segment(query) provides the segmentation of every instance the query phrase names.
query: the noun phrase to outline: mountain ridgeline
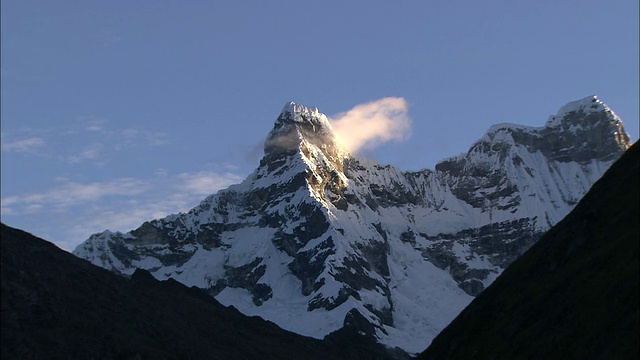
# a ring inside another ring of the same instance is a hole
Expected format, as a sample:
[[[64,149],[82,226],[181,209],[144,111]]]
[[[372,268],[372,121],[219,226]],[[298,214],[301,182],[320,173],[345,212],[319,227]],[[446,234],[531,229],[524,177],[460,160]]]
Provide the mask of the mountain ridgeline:
[[[466,153],[444,160],[431,170],[404,172],[395,167],[352,156],[336,142],[329,120],[318,109],[290,103],[284,106],[265,142],[263,160],[246,180],[210,196],[188,212],[148,221],[128,233],[106,231],[92,236],[74,250],[74,254],[113,272],[129,275],[141,267],[160,280],[172,278],[187,285],[200,287],[225,305],[232,305],[247,315],[257,315],[299,334],[320,338],[342,328],[373,341],[411,353],[419,353],[471,300],[488,286],[512,262],[537,241],[543,233],[562,219],[631,143],[618,117],[598,98],[590,97],[565,105],[540,128],[505,123],[491,127]]]

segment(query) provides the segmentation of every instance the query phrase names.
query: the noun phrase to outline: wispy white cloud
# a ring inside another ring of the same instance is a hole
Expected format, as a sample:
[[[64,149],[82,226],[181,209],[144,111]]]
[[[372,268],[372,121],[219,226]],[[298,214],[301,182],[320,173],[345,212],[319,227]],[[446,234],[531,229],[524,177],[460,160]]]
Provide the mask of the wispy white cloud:
[[[153,146],[163,145],[168,143],[167,134],[160,132],[156,132],[147,130],[143,130],[131,128],[121,131],[120,134],[127,144],[142,143]]]
[[[3,218],[16,219],[36,219],[40,216],[47,216],[47,229],[38,230],[38,223],[27,228],[42,234],[55,233],[56,237],[50,239],[63,248],[70,250],[94,233],[108,229],[115,231],[126,231],[136,228],[145,221],[163,217],[169,214],[187,211],[196,205],[207,196],[242,180],[242,176],[229,172],[202,171],[191,173],[170,174],[166,169],[157,169],[156,176],[148,179],[120,178],[102,182],[81,183],[64,178],[54,179],[57,184],[48,191],[2,197],[1,202]]]
[[[85,131],[92,132],[97,132],[102,133],[107,131],[106,128],[108,124],[108,119],[101,118],[94,116],[82,116],[77,119],[80,124]]]
[[[45,140],[40,137],[31,137],[23,139],[11,141],[5,141],[3,136],[1,148],[4,151],[26,152],[30,152],[45,145]]]
[[[191,194],[204,195],[209,195],[218,190],[229,186],[242,180],[240,176],[236,174],[227,172],[223,173],[218,173],[210,171],[201,171],[203,172],[191,173],[182,173],[177,176],[181,181],[180,187],[186,190]]]
[[[108,32],[104,32],[96,36],[95,39],[98,44],[103,47],[108,47],[122,41],[122,37],[117,33],[109,31]]]
[[[91,163],[100,166],[108,163],[113,155],[118,151],[143,147],[164,145],[169,142],[167,134],[162,132],[141,128],[135,128],[117,129],[110,120],[94,116],[79,116],[72,127],[57,127],[23,128],[12,131],[9,135],[2,131],[2,150],[11,156],[11,153],[20,153],[35,156],[49,158],[55,161],[63,161],[70,164]]]
[[[361,150],[369,150],[387,141],[398,141],[403,140],[409,136],[411,128],[411,123],[408,113],[408,106],[405,99],[398,97],[389,97],[358,105],[346,112],[330,117],[331,124],[338,141],[351,152],[356,153]]]
[[[76,154],[70,155],[68,159],[70,163],[78,163],[84,161],[91,160],[95,160],[99,158],[105,146],[101,143],[93,143],[95,144],[90,144],[83,149],[83,150]]]
[[[109,196],[126,196],[137,195],[148,189],[149,184],[141,180],[129,178],[121,178],[106,182],[96,182],[84,184],[75,182],[66,181],[62,184],[53,188],[47,192],[8,196],[1,199],[2,207],[2,211],[12,213],[29,213],[35,210],[40,210],[53,207],[59,209],[82,203],[97,201]]]
[[[132,141],[138,137],[140,133],[140,131],[136,129],[129,128],[122,131],[121,133],[123,137],[124,138],[128,141]]]

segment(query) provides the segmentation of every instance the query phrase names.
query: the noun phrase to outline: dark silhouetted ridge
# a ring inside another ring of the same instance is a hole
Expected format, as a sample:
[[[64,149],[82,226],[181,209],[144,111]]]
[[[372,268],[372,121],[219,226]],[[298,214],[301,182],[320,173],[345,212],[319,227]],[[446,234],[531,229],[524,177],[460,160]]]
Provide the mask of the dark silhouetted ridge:
[[[365,348],[340,348],[322,341],[297,335],[283,330],[271,322],[243,315],[233,308],[224,307],[200,289],[187,287],[173,280],[161,282],[156,280],[145,270],[137,270],[129,279],[118,276],[61,250],[52,244],[27,233],[1,224],[1,359],[340,359],[384,358],[384,354],[374,354]]]

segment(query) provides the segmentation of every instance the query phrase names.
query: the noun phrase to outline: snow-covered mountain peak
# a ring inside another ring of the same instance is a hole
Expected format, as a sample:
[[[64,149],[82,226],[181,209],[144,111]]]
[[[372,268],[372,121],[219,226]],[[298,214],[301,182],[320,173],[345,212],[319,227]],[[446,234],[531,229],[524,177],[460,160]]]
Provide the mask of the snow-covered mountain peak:
[[[590,96],[580,100],[571,102],[560,108],[555,116],[551,116],[543,127],[535,127],[504,123],[491,126],[481,139],[474,144],[469,151],[468,155],[479,154],[481,159],[486,160],[486,154],[490,153],[504,160],[513,147],[520,147],[531,153],[540,151],[551,159],[566,161],[589,161],[595,158],[608,158],[613,154],[628,148],[631,144],[630,138],[624,129],[622,122],[612,110],[603,102],[595,96]]]
[[[277,122],[284,122],[291,121],[301,123],[307,122],[316,125],[331,129],[331,126],[326,116],[319,111],[317,107],[310,107],[290,101],[283,108],[280,115],[276,121]]]
[[[333,147],[338,147],[335,141],[335,137],[330,122],[329,124],[328,118],[315,107],[309,107],[292,102],[288,102],[283,108],[265,142],[265,154],[298,151],[303,142],[308,142],[320,148]]]
[[[137,267],[146,269],[159,279],[173,278],[191,286],[203,288],[225,305],[233,305],[246,314],[260,316],[296,333],[321,338],[335,330],[350,327],[372,340],[413,353],[418,352],[476,295],[492,282],[500,272],[554,224],[561,220],[614,160],[627,148],[628,138],[618,118],[606,106],[591,98],[566,105],[557,126],[530,127],[512,124],[495,125],[465,153],[438,163],[434,171],[401,172],[398,168],[351,156],[337,144],[329,121],[318,109],[288,102],[265,141],[265,154],[257,169],[245,181],[208,197],[191,211],[147,222],[126,234],[106,232],[94,235],[77,248],[74,254],[115,272],[130,275]]]
[[[581,113],[587,115],[591,113],[605,112],[607,115],[611,115],[616,118],[617,117],[610,108],[595,95],[592,95],[576,101],[570,102],[560,108],[556,115],[550,116],[545,126],[548,127],[556,127],[561,125],[566,118],[576,113]]]
[[[550,116],[544,127],[533,127],[510,123],[502,123],[491,126],[483,136],[480,141],[505,141],[512,142],[513,138],[505,134],[516,132],[525,132],[534,133],[539,132],[546,128],[550,129],[555,128],[562,131],[572,127],[580,126],[585,129],[588,115],[596,113],[602,113],[607,120],[617,123],[621,123],[620,120],[606,104],[600,100],[597,96],[593,95],[576,101],[570,102],[560,108],[556,115]]]
[[[344,159],[350,157],[349,152],[336,143],[336,138],[327,117],[316,108],[289,102],[284,107],[274,124],[273,128],[265,140],[264,149],[265,156],[262,161],[262,165],[280,163],[283,159],[292,157],[301,161],[308,170],[315,173],[323,169],[330,172],[336,170],[341,173]]]

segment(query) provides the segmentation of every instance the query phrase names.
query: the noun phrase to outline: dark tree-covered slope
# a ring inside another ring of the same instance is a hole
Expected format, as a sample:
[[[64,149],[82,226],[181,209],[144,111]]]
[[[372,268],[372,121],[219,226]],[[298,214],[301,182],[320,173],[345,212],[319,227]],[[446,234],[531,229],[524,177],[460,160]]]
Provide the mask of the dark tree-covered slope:
[[[605,174],[590,190],[569,215],[545,234],[538,243],[509,266],[499,278],[473,301],[457,318],[434,339],[430,347],[420,355],[420,359],[632,359],[639,358],[639,221],[640,148],[637,141]]]
[[[349,347],[297,335],[283,330],[274,324],[255,317],[246,317],[233,308],[225,307],[198,288],[189,288],[173,280],[158,282],[146,271],[136,271],[130,279],[118,276],[61,250],[50,243],[24,232],[1,224],[1,359],[289,359],[384,358],[385,354],[376,354],[362,346]]]

